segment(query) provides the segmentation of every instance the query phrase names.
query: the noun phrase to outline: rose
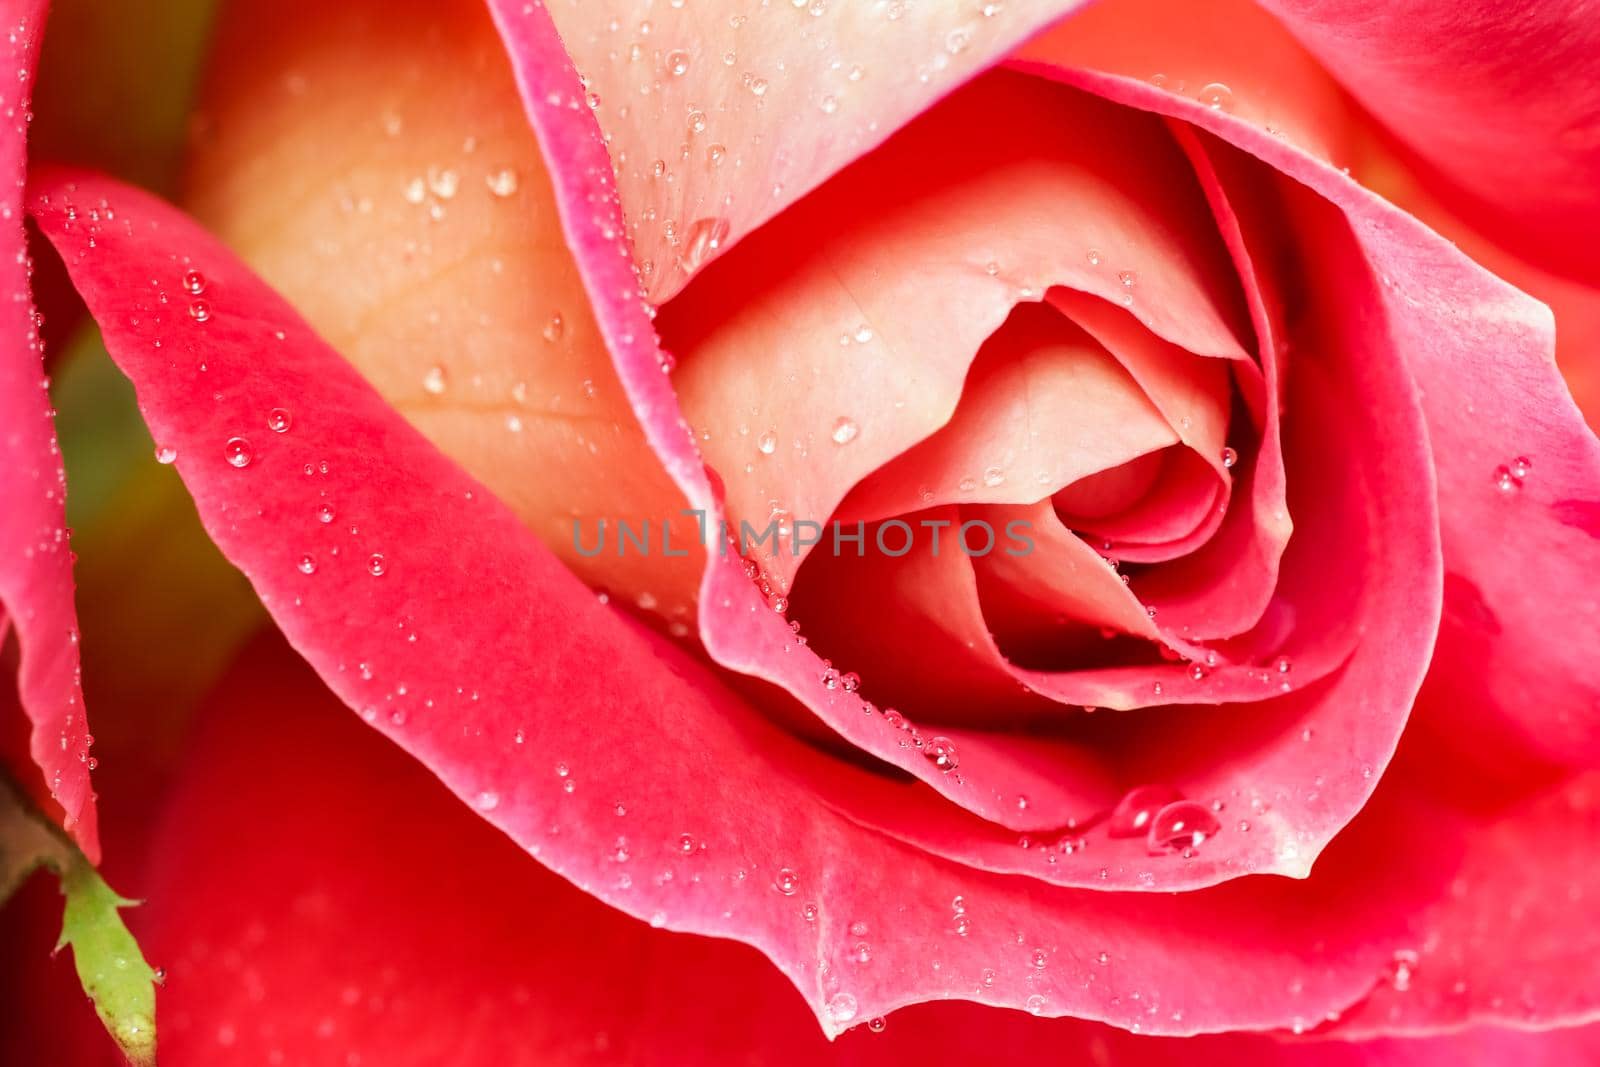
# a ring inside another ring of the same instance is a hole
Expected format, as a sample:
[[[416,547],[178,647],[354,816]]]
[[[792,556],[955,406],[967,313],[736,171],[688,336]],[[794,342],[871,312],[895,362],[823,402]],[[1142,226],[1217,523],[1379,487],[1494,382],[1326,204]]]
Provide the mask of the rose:
[[[756,226],[841,161],[826,156],[849,100],[803,93],[796,85],[756,93],[758,70],[731,97],[760,202],[735,198],[730,215],[705,214],[671,237],[650,229],[651,152],[662,123],[596,109],[609,124],[636,255],[657,297],[705,275],[666,304],[660,325],[681,361],[671,381],[697,428],[732,515],[760,506],[736,460],[717,462],[734,417],[784,381],[751,381],[739,352],[770,351],[772,360],[825,358],[793,329],[779,346],[760,322],[773,312],[827,321],[830,370],[844,380],[756,410],[808,419],[820,474],[807,463],[783,474],[792,518],[875,502],[842,491],[869,474],[879,507],[906,488],[891,459],[955,404],[947,376],[896,408],[893,381],[849,378],[895,364],[892,356],[837,360],[904,331],[929,373],[982,326],[979,341],[1026,288],[1045,252],[973,256],[973,231],[942,249],[919,206],[938,206],[956,183],[918,175],[909,209],[878,200],[867,218],[845,213],[873,177],[926,160],[943,132],[999,130],[961,180],[985,195],[983,239],[1016,241],[1039,194],[1072,192],[1094,240],[1049,266],[1149,322],[1054,292],[1052,304],[1145,375],[1108,367],[1050,332],[1061,320],[1002,327],[939,448],[912,457],[920,471],[951,474],[998,438],[1003,420],[971,416],[972,397],[1003,407],[1006,371],[1023,357],[1099,387],[1074,418],[1115,415],[1100,429],[1113,446],[1052,448],[1050,456],[1121,466],[1073,491],[1061,510],[1089,529],[1151,495],[1127,451],[1167,447],[1137,436],[1152,406],[1220,482],[1247,475],[1259,518],[1211,538],[1227,547],[1188,573],[1150,565],[1134,589],[1162,599],[1161,636],[1197,664],[1139,663],[1131,672],[1079,671],[1097,706],[1229,703],[1229,718],[1147,709],[1076,726],[1066,743],[975,729],[937,701],[959,692],[1017,719],[1045,719],[1037,706],[984,689],[996,666],[966,656],[967,640],[986,635],[915,600],[943,592],[960,557],[816,559],[819,592],[793,587],[810,645],[800,646],[730,562],[714,558],[705,584],[664,557],[568,562],[672,625],[700,609],[697,630],[715,661],[789,684],[819,721],[924,781],[889,781],[799,743],[755,713],[786,707],[768,692],[737,697],[695,660],[596,607],[480,488],[446,465],[301,327],[293,314],[203,235],[160,204],[86,176],[35,174],[35,209],[143,396],[156,439],[171,448],[219,545],[250,574],[290,639],[349,702],[528,850],[624,911],[757,944],[800,985],[830,1029],[929,996],[963,996],[1151,1032],[1306,1027],[1337,1013],[1329,1033],[1425,1032],[1444,1025],[1498,1021],[1549,1026],[1585,1011],[1580,953],[1550,937],[1583,929],[1579,911],[1530,910],[1518,902],[1558,887],[1576,910],[1583,884],[1560,843],[1584,838],[1582,680],[1562,674],[1594,644],[1589,604],[1579,596],[1563,647],[1545,647],[1533,626],[1553,604],[1520,555],[1483,551],[1484,530],[1505,524],[1553,570],[1582,569],[1594,457],[1557,380],[1541,360],[1548,334],[1537,310],[1459,258],[1412,221],[1284,145],[1333,151],[1341,142],[1314,92],[1314,67],[1262,75],[1257,97],[1246,64],[1198,89],[1179,54],[1163,51],[1160,89],[1083,71],[1123,69],[1093,42],[1127,45],[1126,22],[1099,33],[1084,19],[1023,52],[1033,76],[1089,86],[1110,98],[1170,113],[1264,157],[1312,192],[1181,126],[1164,141],[1159,125],[1052,84],[990,79],[932,110],[899,138],[786,215]],[[623,232],[605,193],[603,161],[571,86],[550,88],[549,40],[514,11],[502,17],[544,139],[557,197],[552,204],[536,157],[484,162],[476,201],[465,196],[461,114],[490,125],[473,150],[527,150],[503,75],[440,92],[463,58],[497,53],[490,36],[457,25],[422,36],[404,17],[220,38],[219,55],[246,56],[241,40],[281,44],[208,92],[215,138],[197,147],[194,205],[383,389],[561,553],[570,502],[590,516],[675,515],[680,492],[709,506],[708,484],[674,426],[668,381],[631,300],[617,301],[622,261],[596,248]],[[185,979],[229,957],[188,951],[233,929],[234,907],[248,888],[268,889],[287,847],[262,848],[250,880],[184,863],[184,875],[153,896],[153,943],[182,963],[168,992],[180,1056],[225,1035],[179,1020],[216,1015],[226,984]],[[889,287],[838,343],[825,273],[778,264],[812,286],[772,296],[772,250],[821,235],[865,279],[914,263],[934,300]],[[421,409],[429,396],[459,397],[477,373],[520,406],[519,394],[553,397],[548,412],[605,426],[605,456],[589,461],[591,436],[533,414],[494,412],[495,434],[438,423],[444,404]],[[423,258],[455,254],[483,272],[431,281],[449,298],[437,321],[388,309],[375,328],[358,317],[384,297],[421,304],[416,278],[383,274],[406,251],[407,225],[428,237]],[[1064,818],[1110,808],[1124,786],[1181,784],[1190,797],[1222,800],[1222,814],[1127,805],[1110,829],[1142,812],[1167,835],[1106,836],[1107,823],[1059,835]],[[368,230],[357,174],[283,221],[273,189],[284,174],[316,177],[314,164],[356,143],[376,173]],[[907,43],[933,41],[931,86],[1002,54],[1027,22],[933,35],[907,22]],[[1104,170],[1063,148],[1055,158],[999,119],[1041,113],[1094,133],[1093,147],[1170,180]],[[1109,570],[1052,586],[1048,605],[1141,632]],[[1259,381],[1237,360],[1239,415],[1228,411],[1234,390],[1151,337],[1213,358],[1253,331],[1297,342],[1263,346]],[[158,855],[182,855],[185,819],[226,808],[203,763],[169,806]],[[430,327],[470,339],[476,365],[395,369],[395,340],[428,337]],[[1038,610],[998,565],[982,573],[1010,597],[991,617],[1013,653],[1039,632]],[[909,625],[853,630],[844,594],[891,587]],[[1289,416],[1281,423],[1293,535],[1273,506],[1274,375],[1286,378]],[[381,93],[399,90],[348,61],[363,46],[423,71],[386,114]],[[344,866],[329,909],[325,889],[310,913],[351,919],[361,875],[389,869],[374,855]],[[1217,665],[1187,632],[1267,613],[1253,639],[1220,650]],[[307,121],[304,105],[283,110],[263,83],[349,108],[374,144],[361,144],[337,113]],[[554,333],[540,377],[519,390],[500,353]],[[895,81],[864,98],[892,126],[918,110],[923,91]],[[551,249],[556,204],[566,207],[581,271],[600,298],[590,317],[578,274]],[[592,76],[609,68],[600,28],[564,25],[565,39]],[[784,128],[778,102],[806,106],[795,135],[828,144],[759,157]],[[860,693],[819,665],[811,646],[854,652],[864,663]],[[1495,987],[1506,941],[1538,946],[1539,967],[1515,969],[1513,996]],[[1423,668],[1432,667],[1405,756],[1384,772]],[[313,941],[270,908],[284,954],[268,957],[287,970]],[[261,796],[240,805],[241,819],[284,804],[288,770],[264,778]],[[311,838],[337,856],[356,844],[284,818],[285,844]],[[860,699],[893,688],[918,699],[905,706],[914,730]],[[258,1058],[272,1031],[230,1023],[228,1045]],[[1436,780],[1447,758],[1480,775],[1467,797]],[[513,462],[555,464],[573,483],[530,485]],[[1252,24],[1244,59],[1295,54]],[[239,146],[258,151],[269,130],[283,157],[252,173]],[[762,560],[769,598],[788,596],[782,555]],[[1538,188],[1548,201],[1567,195],[1553,149]],[[1242,276],[1250,328],[1232,316],[1224,279]],[[1337,832],[1315,876],[1291,885],[1256,872],[1301,873]],[[499,337],[462,302],[476,300],[511,320]],[[1180,469],[1160,483],[1181,498],[1208,483]],[[417,890],[437,915],[457,916],[463,898]],[[607,333],[626,392],[610,379],[594,330]],[[1203,196],[1231,193],[1219,240]],[[1514,938],[1482,934],[1485,915],[1511,914]],[[1304,1047],[1254,1039],[1252,1055],[1302,1055]],[[941,1037],[973,1016],[923,1011]],[[1198,168],[1188,202],[1172,192],[1186,159]],[[1116,1039],[1119,1055],[1168,1056],[1162,1047]],[[604,712],[604,724],[553,718],[552,709]],[[1026,1040],[1089,1039],[1024,1023]],[[1187,32],[1168,40],[1211,44],[1206,62],[1224,66],[1220,45]],[[1375,885],[1363,867],[1373,852],[1393,858]],[[753,465],[767,452],[754,428],[740,454]],[[769,199],[766,179],[793,167],[786,193]],[[185,897],[205,902],[202,927],[186,925]],[[1076,542],[1058,534],[1049,560],[1059,567]],[[649,53],[675,79],[677,49]],[[1441,558],[1446,609],[1435,654]],[[451,1042],[458,1030],[433,1022],[421,1032]],[[1223,462],[1220,440],[1239,441],[1234,468]],[[969,275],[938,274],[958,251]],[[529,313],[528,290],[560,294]],[[1412,149],[1451,162],[1414,131]],[[505,240],[499,270],[481,243]],[[1224,575],[1228,596],[1193,586]],[[1537,251],[1550,243],[1529,225],[1523,241]],[[1116,539],[1150,559],[1150,539]],[[645,461],[660,449],[673,483]],[[386,1048],[349,1036],[339,1050]]]

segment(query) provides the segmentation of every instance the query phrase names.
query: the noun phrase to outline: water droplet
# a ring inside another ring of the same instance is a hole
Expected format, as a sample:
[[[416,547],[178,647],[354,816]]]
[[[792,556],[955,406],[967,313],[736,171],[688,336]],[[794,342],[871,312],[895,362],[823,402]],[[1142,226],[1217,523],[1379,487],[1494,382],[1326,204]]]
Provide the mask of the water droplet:
[[[193,300],[189,306],[188,312],[191,318],[198,323],[203,323],[209,321],[212,314],[210,306],[205,300]]]
[[[155,455],[157,462],[163,465],[169,465],[175,462],[178,454],[175,448],[165,446],[157,449]]]
[[[252,448],[248,440],[242,437],[232,437],[225,444],[224,454],[228,463],[237,468],[245,468],[251,463],[253,456]]]
[[[1290,658],[1286,656],[1280,656],[1274,662],[1274,667],[1278,674],[1288,674],[1292,669],[1292,662]]]
[[[504,167],[491,171],[485,177],[486,185],[491,195],[500,198],[509,198],[517,193],[519,185],[519,179],[517,171],[510,167]]]
[[[267,419],[267,427],[275,433],[285,433],[291,428],[292,419],[289,411],[283,408],[273,408],[269,413]]]
[[[692,835],[685,833],[680,836],[679,841],[679,850],[684,854],[691,854],[695,851],[696,843]]]
[[[963,914],[959,914],[953,917],[953,924],[955,932],[960,936],[967,936],[971,928],[971,921],[969,917]]]
[[[335,512],[331,505],[323,504],[318,508],[317,515],[318,520],[324,524],[331,523],[336,516]]]
[[[1109,836],[1123,838],[1142,836],[1146,834],[1156,814],[1167,805],[1182,799],[1182,793],[1170,785],[1146,785],[1133,788],[1120,799],[1108,820],[1107,828]]]
[[[1030,956],[1033,967],[1036,969],[1043,969],[1048,965],[1049,959],[1048,954],[1042,949],[1035,949]]]
[[[1516,492],[1522,488],[1522,479],[1518,478],[1508,466],[1502,465],[1496,468],[1493,478],[1494,484],[1500,491],[1507,493]]]
[[[858,1007],[856,998],[850,993],[842,992],[834,995],[827,1003],[826,1012],[830,1020],[836,1023],[843,1023],[854,1019],[857,1013]]]
[[[730,230],[729,220],[719,217],[708,217],[696,220],[686,228],[683,239],[684,247],[679,256],[679,266],[685,274],[693,274],[720,249]]]
[[[1524,456],[1520,456],[1512,460],[1510,467],[1512,474],[1519,479],[1527,477],[1531,468],[1532,464],[1530,459]]]
[[[1200,91],[1199,99],[1206,106],[1214,110],[1231,110],[1233,99],[1233,92],[1226,84],[1218,82],[1206,84]]]
[[[879,1016],[869,1020],[867,1024],[869,1030],[873,1033],[882,1033],[886,1028],[886,1018]]]
[[[675,77],[680,77],[686,74],[690,65],[690,57],[688,52],[683,50],[675,50],[665,55],[665,66],[669,74]]]
[[[1029,1014],[1036,1016],[1041,1016],[1044,1012],[1047,1002],[1045,996],[1038,994],[1032,994],[1025,1000],[1025,1008]]]
[[[946,773],[956,770],[959,765],[959,758],[954,744],[948,737],[936,736],[927,740],[923,748],[923,755],[939,769]]]
[[[860,324],[853,332],[852,336],[855,341],[860,344],[865,344],[870,342],[874,336],[874,332],[867,324]]]
[[[474,805],[480,812],[491,812],[499,806],[500,798],[497,792],[489,791],[482,791],[477,794],[474,800]]]
[[[561,315],[557,313],[552,315],[543,328],[542,334],[546,341],[553,343],[557,341],[562,337],[564,330],[564,323]]]
[[[310,575],[314,573],[316,569],[316,563],[313,557],[309,555],[304,555],[299,560],[297,564],[298,569],[302,574]]]
[[[991,488],[999,486],[1006,480],[1003,471],[998,467],[992,466],[985,469],[983,473],[983,481],[984,485]]]
[[[1098,266],[1102,261],[1102,254],[1099,250],[1091,248],[1086,255],[1087,262],[1092,266]]]
[[[423,388],[428,394],[437,396],[443,394],[446,388],[446,372],[444,367],[440,365],[434,365],[427,370],[422,381]]]
[[[813,902],[808,902],[802,906],[802,917],[808,923],[814,923],[819,916],[819,907]]]
[[[387,565],[384,556],[379,553],[374,553],[367,559],[367,569],[370,574],[375,577],[381,576],[386,573]]]
[[[770,455],[775,452],[777,444],[777,436],[774,431],[769,430],[760,435],[757,442],[758,450],[765,455]]]
[[[200,271],[192,269],[183,274],[182,285],[185,291],[192,295],[197,296],[204,292],[206,287],[206,279]]]
[[[1179,800],[1160,809],[1151,821],[1147,838],[1148,849],[1153,853],[1180,851],[1196,848],[1219,831],[1221,825],[1214,814],[1202,804],[1189,800]]]
[[[781,894],[785,896],[793,896],[797,890],[799,883],[799,876],[793,869],[785,867],[777,871],[774,878],[774,888]]]
[[[1230,469],[1234,467],[1238,460],[1238,453],[1231,447],[1224,447],[1221,456],[1222,463],[1225,469]]]
[[[835,443],[841,445],[847,444],[854,440],[859,434],[859,428],[855,421],[848,417],[841,417],[835,422],[830,436]]]
[[[1412,950],[1403,949],[1395,951],[1391,964],[1389,975],[1389,979],[1396,991],[1405,992],[1409,990],[1414,970],[1419,961],[1419,954]]]

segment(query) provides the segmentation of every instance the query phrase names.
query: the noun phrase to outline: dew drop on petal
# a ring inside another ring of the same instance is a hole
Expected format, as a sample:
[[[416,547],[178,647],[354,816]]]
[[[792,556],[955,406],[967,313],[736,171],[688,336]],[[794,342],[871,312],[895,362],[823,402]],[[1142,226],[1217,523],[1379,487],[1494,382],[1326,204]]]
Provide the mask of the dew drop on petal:
[[[497,198],[507,198],[515,195],[519,186],[519,179],[517,171],[510,167],[502,167],[487,174],[485,178],[486,185],[490,193]]]
[[[792,869],[785,867],[778,870],[774,878],[774,887],[781,895],[790,896],[794,895],[798,888],[799,882],[798,874]]]
[[[277,433],[286,433],[292,425],[292,418],[289,411],[283,408],[274,408],[268,413],[267,425],[270,430]]]
[[[1238,460],[1238,453],[1231,447],[1224,447],[1221,455],[1222,463],[1225,469],[1230,469],[1234,467]]]
[[[175,448],[166,446],[156,449],[155,456],[157,462],[163,465],[169,465],[175,462],[178,454]]]
[[[953,771],[959,766],[959,758],[954,744],[948,737],[936,736],[927,740],[923,748],[923,755],[940,770],[946,773]]]
[[[252,462],[253,452],[249,441],[242,437],[232,437],[225,443],[224,454],[228,463],[237,468],[246,467]]]
[[[183,274],[182,284],[185,291],[192,295],[197,296],[204,292],[206,287],[206,279],[200,271],[192,269]]]
[[[847,1022],[855,1018],[858,1009],[857,1000],[851,993],[842,992],[834,995],[827,1003],[826,1011],[830,1020],[837,1023]]]
[[[831,434],[832,440],[837,444],[842,445],[847,444],[854,440],[859,434],[859,428],[855,421],[847,417],[840,417],[834,424]]]
[[[316,569],[316,563],[313,557],[309,555],[304,555],[299,560],[297,564],[297,568],[302,574],[310,575],[314,573]]]
[[[498,793],[491,791],[483,791],[478,793],[474,799],[474,807],[481,812],[489,812],[495,810],[499,805],[500,799]]]
[[[1183,798],[1181,792],[1170,785],[1141,785],[1127,792],[1119,801],[1108,820],[1107,829],[1109,835],[1116,838],[1141,837],[1147,833],[1154,817],[1164,807]]]
[[[1224,83],[1214,82],[1206,85],[1200,90],[1199,99],[1206,106],[1211,109],[1224,111],[1231,110],[1233,99],[1233,93],[1230,87]]]
[[[1148,848],[1154,854],[1187,850],[1199,847],[1204,841],[1215,835],[1220,828],[1220,822],[1206,806],[1191,800],[1180,800],[1162,807],[1151,820],[1147,837]]]
[[[387,566],[384,556],[380,553],[375,553],[370,555],[367,561],[367,569],[370,574],[375,577],[381,576],[386,572]]]

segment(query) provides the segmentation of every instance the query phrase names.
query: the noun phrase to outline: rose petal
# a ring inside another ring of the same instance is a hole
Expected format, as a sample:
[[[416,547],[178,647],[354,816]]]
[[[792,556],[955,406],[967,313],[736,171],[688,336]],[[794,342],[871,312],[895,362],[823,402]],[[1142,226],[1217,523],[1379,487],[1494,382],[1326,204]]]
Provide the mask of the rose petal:
[[[21,217],[28,105],[46,4],[16,0],[0,8],[0,22],[6,29],[6,67],[23,75],[5,78],[0,107],[10,117],[0,145],[0,171],[9,176],[1,183],[0,210],[10,251],[0,257],[5,272],[6,328],[13,350],[0,367],[0,501],[0,601],[18,638],[21,654],[17,683],[23,710],[32,727],[29,751],[43,774],[50,798],[60,805],[64,823],[92,863],[99,860],[96,812],[87,761],[89,737],[78,673],[77,624],[73,600],[72,558],[65,521],[65,482],[43,370],[38,330],[28,290],[28,271]]]
[[[1442,0],[1408,7],[1402,15],[1378,0],[1337,0],[1334,4],[1304,0],[1269,0],[1265,4],[1381,122],[1444,179],[1461,208],[1501,242],[1541,264],[1593,283],[1600,282],[1600,208],[1594,193],[1594,175],[1600,171],[1600,23],[1586,4],[1572,0],[1528,6]],[[1540,71],[1561,71],[1559,79],[1542,76]]]
[[[1046,306],[1022,305],[986,343],[973,364],[955,414],[941,429],[865,478],[840,507],[840,521],[880,520],[934,506],[961,503],[1033,503],[1076,481],[1178,443],[1177,432],[1113,357],[1073,324]]]
[[[566,231],[621,380],[653,448],[692,506],[703,511],[713,529],[723,514],[668,381],[661,375],[662,358],[646,308],[633,296],[634,267],[620,235],[622,227],[617,202],[597,190],[607,189],[611,166],[593,119],[583,108],[575,76],[541,7],[512,10],[495,8],[529,119],[552,166],[553,184]],[[780,684],[850,745],[906,771],[971,810],[1002,823],[1017,817],[1013,804],[996,805],[996,798],[1009,796],[1010,765],[975,759],[964,764],[960,777],[946,774],[910,746],[901,748],[902,732],[881,715],[862,715],[862,700],[852,694],[820,684],[825,670],[815,652],[795,641],[793,632],[731,556],[713,556],[700,589],[701,638],[719,665]],[[1159,302],[1150,310],[1177,328],[1207,328],[1219,345],[1189,344],[1190,349],[1234,351],[1231,331],[1206,300],[1173,302],[1188,314],[1168,316]],[[1190,276],[1173,273],[1160,275],[1174,285]],[[1222,284],[1215,277],[1199,279],[1207,287]],[[1010,301],[997,302],[996,321]]]
[[[150,882],[142,934],[166,965],[164,1054],[173,1064],[255,1062],[268,1041],[313,1063],[328,1044],[378,1059],[482,1048],[498,1062],[542,1062],[616,1024],[615,1042],[642,1041],[671,1061],[703,1049],[754,1050],[776,1023],[805,1048],[823,1048],[801,1009],[746,952],[696,938],[669,937],[620,918],[546,874],[432,783],[426,773],[342,717],[277,647],[249,656],[215,706],[150,850]],[[770,922],[791,928],[807,998],[832,1034],[930,994],[1112,1018],[1145,1031],[1186,1033],[1240,1022],[1288,1025],[1361,993],[1381,976],[1396,944],[1393,907],[1422,885],[1444,893],[1443,881],[1398,855],[1388,871],[1368,872],[1362,856],[1399,842],[1369,826],[1348,849],[1368,891],[1356,893],[1356,875],[1299,885],[1263,878],[1198,895],[1082,894],[953,867],[860,828],[825,805],[826,787],[858,780],[860,771],[808,755],[774,735],[740,757],[667,821],[642,796],[636,767],[573,764],[577,790],[548,814],[559,833],[540,825],[542,860],[580,854],[597,879],[588,888],[648,915],[647,897],[663,907],[655,920],[678,928],[677,902],[695,898],[726,927],[764,910]],[[792,898],[773,889],[761,837],[776,829],[789,851],[797,885]],[[719,1006],[728,1023],[711,1027],[681,1011],[685,988]],[[709,741],[745,714],[725,705],[682,736]],[[1019,1015],[961,1013],[1027,1034],[1061,1032]],[[648,1030],[677,1020],[699,1036],[665,1050]],[[244,831],[252,846],[218,865],[217,852]],[[660,783],[692,783],[699,776],[663,766]],[[635,960],[630,982],[618,984],[617,959]],[[630,858],[615,860],[616,837],[626,837]],[[611,888],[621,874],[633,875],[632,891]],[[627,774],[635,789],[609,789]],[[252,773],[265,760],[281,773]]]
[[[680,514],[685,500],[652,455],[610,361],[563,235],[549,175],[524,116],[498,36],[483,4],[273,2],[229,4],[219,29],[186,182],[196,216],[266,279],[421,432],[497,493],[580,577],[681,626],[692,625],[694,592],[705,563],[693,520]],[[651,551],[619,551],[621,522],[650,533]],[[658,540],[671,520],[671,555]]]
[[[1420,389],[1437,471],[1443,544],[1453,593],[1430,686],[1450,686],[1458,704],[1453,741],[1483,763],[1502,758],[1508,744],[1536,759],[1572,766],[1592,766],[1600,743],[1600,719],[1570,711],[1592,705],[1597,695],[1585,650],[1600,646],[1600,600],[1585,595],[1600,546],[1584,517],[1587,502],[1600,499],[1600,440],[1585,426],[1551,358],[1552,342],[1549,311],[1485,272],[1437,236],[1314,158],[1242,120],[1126,78],[1060,69],[1061,79],[1118,100],[1181,117],[1243,148],[1342,210],[1357,236],[1363,259],[1380,278],[1386,322],[1361,325],[1399,351]],[[1568,631],[1561,641],[1547,641],[1544,626],[1552,603],[1566,603]],[[1531,557],[1544,562],[1535,582],[1521,562]],[[1517,478],[1518,458],[1531,460],[1532,476]],[[1518,545],[1515,555],[1495,550],[1501,543]],[[1482,536],[1488,529],[1501,531],[1492,543]]]
[[[1073,94],[1059,94],[1012,75],[994,75],[959,92],[760,231],[663,308],[657,325],[681,366],[674,379],[685,413],[701,433],[704,453],[726,482],[731,515],[761,525],[776,505],[795,518],[824,522],[854,484],[949,421],[977,350],[1021,302],[1040,299],[1052,286],[1069,286],[1131,307],[1148,329],[1192,353],[1243,358],[1244,307],[1196,183],[1185,178],[1186,166],[1166,131]],[[763,562],[781,585],[799,562],[788,553]],[[964,474],[978,482],[995,457]],[[1055,210],[1067,200],[1081,206],[1072,213]]]
[[[1007,54],[1019,41],[1078,6],[1073,0],[1022,0],[965,6],[895,2],[866,5],[826,0],[761,6],[750,12],[726,3],[696,3],[667,8],[641,0],[601,7],[578,0],[556,0],[548,12],[585,82],[586,96],[617,159],[617,187],[637,258],[655,265],[649,286],[656,302],[672,296],[695,271],[953,89]],[[518,65],[524,41],[511,27],[547,19],[541,5],[492,0]]]

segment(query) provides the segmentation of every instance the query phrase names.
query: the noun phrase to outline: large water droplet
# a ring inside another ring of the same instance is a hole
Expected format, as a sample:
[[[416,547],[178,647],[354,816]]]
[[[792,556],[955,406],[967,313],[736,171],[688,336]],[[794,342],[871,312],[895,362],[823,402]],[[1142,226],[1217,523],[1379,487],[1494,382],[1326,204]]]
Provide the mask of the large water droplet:
[[[182,284],[185,291],[192,295],[197,296],[204,292],[206,287],[206,279],[200,271],[192,269],[183,274]]]
[[[1147,845],[1152,853],[1187,851],[1198,847],[1220,829],[1220,822],[1206,806],[1191,800],[1180,800],[1160,808],[1151,821],[1147,837]]]
[[[274,408],[268,413],[267,424],[269,429],[277,433],[285,433],[291,428],[292,418],[290,412],[283,408]]]
[[[247,467],[251,463],[253,456],[253,450],[248,440],[242,437],[232,437],[225,443],[224,454],[228,463],[237,468]]]
[[[830,436],[835,443],[841,445],[847,444],[854,440],[859,434],[859,428],[856,422],[848,417],[841,417],[835,422]]]
[[[729,233],[730,225],[727,219],[719,217],[708,217],[696,220],[686,228],[683,239],[683,250],[679,256],[679,266],[685,274],[692,274],[718,251]]]
[[[1109,835],[1116,838],[1138,837],[1146,834],[1156,814],[1165,806],[1182,799],[1182,793],[1172,786],[1156,784],[1136,787],[1125,794],[1117,804],[1108,820],[1107,829]]]
[[[1233,93],[1230,87],[1224,83],[1214,82],[1206,85],[1200,90],[1199,99],[1206,106],[1211,109],[1224,111],[1231,110],[1233,99]]]
[[[954,744],[948,737],[936,736],[927,740],[923,748],[923,755],[939,769],[947,773],[956,770],[959,765],[959,758]]]
[[[774,888],[784,896],[793,896],[799,887],[799,876],[793,869],[785,867],[777,871],[774,878]]]
[[[858,1010],[857,1000],[851,993],[842,992],[834,995],[827,1003],[826,1011],[830,1020],[837,1023],[847,1022],[855,1018]]]

